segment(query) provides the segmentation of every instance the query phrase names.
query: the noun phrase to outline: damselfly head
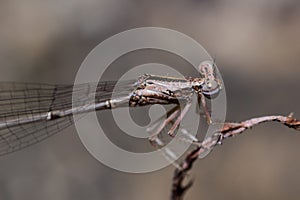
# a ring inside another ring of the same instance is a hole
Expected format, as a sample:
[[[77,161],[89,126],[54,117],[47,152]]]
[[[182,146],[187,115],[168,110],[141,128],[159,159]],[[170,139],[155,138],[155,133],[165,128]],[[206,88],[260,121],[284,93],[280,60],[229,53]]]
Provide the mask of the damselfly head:
[[[213,62],[209,61],[203,61],[199,66],[199,70],[201,74],[202,74],[204,78],[204,82],[202,86],[202,90],[201,91],[203,95],[207,98],[211,99],[217,97],[221,89],[221,82],[216,78],[215,73],[215,67]]]

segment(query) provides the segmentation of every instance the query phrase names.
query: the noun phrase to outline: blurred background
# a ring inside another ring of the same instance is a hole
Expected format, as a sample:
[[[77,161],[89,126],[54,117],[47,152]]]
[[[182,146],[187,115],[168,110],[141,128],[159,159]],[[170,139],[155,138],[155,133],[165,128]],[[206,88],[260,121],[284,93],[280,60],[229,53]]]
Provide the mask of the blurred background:
[[[296,0],[247,0],[243,1],[231,0],[185,0],[162,1],[124,0],[51,1],[31,0],[24,1],[10,0],[0,0],[0,81],[22,81],[50,83],[73,83],[78,68],[85,57],[94,47],[107,38],[122,31],[133,28],[147,26],[157,26],[177,30],[197,40],[214,57],[225,82],[227,98],[227,121],[240,121],[253,117],[271,114],[288,114],[294,111],[295,117],[300,118],[300,80],[300,2]],[[0,200],[18,200],[87,199],[91,200],[110,199],[126,199],[131,200],[146,199],[168,199],[171,187],[171,180],[174,168],[173,166],[149,174],[126,174],[111,169],[99,163],[84,149],[73,126],[43,142],[15,153],[0,158]],[[216,148],[210,155],[196,163],[190,175],[195,181],[194,187],[187,192],[186,199],[298,199],[300,194],[299,188],[300,182],[300,134],[276,123],[271,123],[258,126],[235,138],[227,140],[222,146]]]

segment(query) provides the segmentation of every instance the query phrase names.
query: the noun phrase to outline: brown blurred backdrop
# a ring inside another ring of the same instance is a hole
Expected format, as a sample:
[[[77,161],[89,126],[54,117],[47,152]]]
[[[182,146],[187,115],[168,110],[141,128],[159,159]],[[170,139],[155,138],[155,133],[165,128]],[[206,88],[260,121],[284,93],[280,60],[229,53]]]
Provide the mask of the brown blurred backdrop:
[[[228,103],[227,121],[237,121],[268,114],[287,114],[293,111],[296,117],[300,118],[300,80],[300,2],[296,0],[247,0],[243,1],[225,0],[148,1],[138,0],[89,0],[53,1],[31,0],[24,1],[10,0],[0,0],[0,81],[22,81],[56,83],[72,83],[79,67],[86,55],[100,42],[115,34],[128,29],[146,26],[154,26],[170,28],[189,35],[203,45],[210,54],[215,57],[225,83]],[[115,171],[99,163],[84,149],[73,126],[45,141],[16,153],[0,158],[0,200],[51,200],[55,199],[72,200],[128,199],[133,200],[168,199],[169,195],[173,166],[156,172],[145,174],[127,174]],[[195,185],[187,194],[186,199],[203,199],[207,200],[222,199],[299,199],[300,171],[299,151],[300,145],[300,134],[283,126],[271,123],[259,126],[234,139],[227,140],[223,146],[217,148],[206,158],[198,161],[190,176],[195,179]]]

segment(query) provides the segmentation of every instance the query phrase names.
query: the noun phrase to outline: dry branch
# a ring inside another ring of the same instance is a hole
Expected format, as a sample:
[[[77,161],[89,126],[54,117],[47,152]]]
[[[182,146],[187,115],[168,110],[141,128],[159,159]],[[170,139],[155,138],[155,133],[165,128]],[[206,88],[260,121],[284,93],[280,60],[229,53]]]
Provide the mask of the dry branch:
[[[189,171],[191,170],[194,163],[200,155],[208,150],[212,150],[216,145],[221,144],[225,139],[230,137],[235,136],[254,126],[264,122],[274,121],[279,122],[287,126],[296,130],[300,131],[300,121],[292,117],[292,113],[288,116],[266,116],[255,118],[238,123],[224,123],[223,127],[220,129],[212,136],[207,138],[198,145],[194,150],[187,154],[187,155],[181,164],[179,168],[175,169],[173,177],[171,196],[171,200],[182,200],[185,193],[193,184],[193,181],[188,182],[185,186],[183,183]]]

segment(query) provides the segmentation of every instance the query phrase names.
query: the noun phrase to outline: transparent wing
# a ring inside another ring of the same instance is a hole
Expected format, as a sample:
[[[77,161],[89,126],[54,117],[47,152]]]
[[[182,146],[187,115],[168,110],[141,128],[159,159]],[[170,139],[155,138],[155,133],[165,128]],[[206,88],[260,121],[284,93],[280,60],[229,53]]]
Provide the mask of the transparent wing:
[[[72,108],[72,92],[77,95],[76,102],[73,102],[78,107],[83,106],[95,98],[95,103],[99,103],[110,99],[116,84],[115,80],[106,82],[81,84],[73,87],[73,85],[57,85],[43,84],[21,83],[14,83],[10,82],[0,83],[0,156],[22,149],[41,141],[59,132],[63,129],[73,124],[73,116],[69,115],[62,118],[58,118],[53,120],[48,120],[44,117],[48,112],[56,110],[66,110]],[[133,86],[136,81],[132,80],[120,83],[120,87],[117,87],[114,92],[115,96],[127,95],[133,90]],[[21,123],[25,118],[30,123]],[[33,120],[38,118],[42,120]]]

